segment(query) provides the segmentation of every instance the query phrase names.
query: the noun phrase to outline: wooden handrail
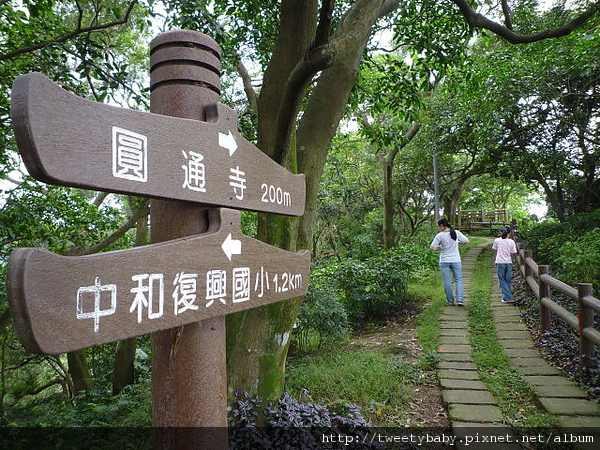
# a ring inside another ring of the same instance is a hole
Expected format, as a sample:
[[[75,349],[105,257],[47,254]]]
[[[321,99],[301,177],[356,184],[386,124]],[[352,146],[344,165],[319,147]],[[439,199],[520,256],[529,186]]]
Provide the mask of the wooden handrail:
[[[594,312],[600,312],[600,300],[593,296],[592,285],[587,283],[577,283],[577,289],[548,274],[548,266],[537,264],[533,258],[531,251],[526,250],[523,243],[519,242],[519,250],[517,259],[519,271],[525,280],[526,294],[530,291],[534,293],[539,302],[540,310],[540,325],[542,332],[551,328],[550,312],[557,315],[579,334],[579,354],[580,366],[589,368],[596,351],[596,347],[600,347],[600,332],[594,328]],[[552,300],[550,288],[578,302],[578,316],[573,314]]]

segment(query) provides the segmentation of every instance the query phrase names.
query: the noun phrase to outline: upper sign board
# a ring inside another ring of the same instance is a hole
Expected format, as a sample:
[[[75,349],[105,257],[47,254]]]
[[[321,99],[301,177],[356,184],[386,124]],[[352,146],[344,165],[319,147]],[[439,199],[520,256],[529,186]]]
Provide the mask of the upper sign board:
[[[269,212],[298,216],[303,214],[305,205],[305,180],[303,174],[293,174],[272,160],[238,133],[236,112],[220,103],[215,104],[206,109],[207,122],[178,118],[116,107],[84,99],[69,93],[41,74],[31,73],[17,78],[13,86],[11,109],[12,122],[18,146],[30,174],[39,180],[48,183],[143,196],[196,202],[239,209]]]
[[[207,233],[152,245],[79,257],[59,256],[43,249],[19,248],[13,252],[9,260],[7,286],[11,312],[17,333],[27,349],[35,353],[57,354],[171,328],[303,295],[308,291],[310,256],[307,250],[292,253],[242,235],[239,227],[240,213],[234,210],[214,209],[210,218],[211,228]]]

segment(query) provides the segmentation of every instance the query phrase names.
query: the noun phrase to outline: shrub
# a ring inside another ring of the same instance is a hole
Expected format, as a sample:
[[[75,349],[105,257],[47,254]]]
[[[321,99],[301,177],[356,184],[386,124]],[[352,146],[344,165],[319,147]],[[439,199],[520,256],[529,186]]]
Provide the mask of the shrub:
[[[590,213],[577,215],[564,222],[558,222],[552,219],[547,220],[528,229],[521,229],[521,236],[527,243],[528,250],[532,250],[535,260],[540,264],[546,264],[551,265],[553,269],[560,269],[560,264],[556,265],[562,253],[561,247],[566,243],[570,243],[578,241],[586,234],[600,227],[600,210],[596,210]]]
[[[393,250],[382,252],[378,255],[363,261],[359,261],[350,259],[341,264],[336,283],[343,294],[343,301],[351,321],[358,322],[365,320],[377,320],[402,311],[408,298],[407,291],[410,265],[409,260],[410,256],[401,254]]]
[[[348,333],[349,329],[348,316],[339,296],[337,292],[334,288],[324,286],[318,283],[311,283],[307,294],[300,310],[297,321],[297,343],[299,348],[306,350],[314,346],[320,349],[323,345],[337,343]],[[311,345],[311,336],[315,336],[315,343]]]
[[[560,246],[558,259],[560,275],[561,280],[569,284],[573,285],[577,283],[592,283],[597,287],[600,280],[600,228],[597,228],[584,234],[574,242],[565,242]]]

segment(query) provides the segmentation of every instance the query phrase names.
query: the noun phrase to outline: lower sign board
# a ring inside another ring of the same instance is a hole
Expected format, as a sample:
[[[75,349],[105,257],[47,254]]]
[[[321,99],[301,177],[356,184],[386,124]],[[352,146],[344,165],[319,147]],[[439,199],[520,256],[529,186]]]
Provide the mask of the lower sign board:
[[[237,130],[237,113],[219,102],[205,108],[206,122],[126,109],[91,101],[69,93],[38,72],[18,76],[13,86],[11,104],[11,116],[17,144],[30,174],[38,180],[48,183],[142,196],[195,202],[238,209],[268,212],[294,216],[302,215],[305,207],[305,179],[303,174],[293,174],[278,164],[241,136]]]
[[[206,233],[143,247],[79,257],[60,256],[41,249],[27,248],[16,249],[9,258],[7,284],[10,306],[16,330],[27,349],[35,353],[57,354],[171,328],[303,295],[307,291],[310,266],[309,251],[291,252],[274,247],[240,234],[240,212],[224,209],[215,209],[210,222],[213,228]]]

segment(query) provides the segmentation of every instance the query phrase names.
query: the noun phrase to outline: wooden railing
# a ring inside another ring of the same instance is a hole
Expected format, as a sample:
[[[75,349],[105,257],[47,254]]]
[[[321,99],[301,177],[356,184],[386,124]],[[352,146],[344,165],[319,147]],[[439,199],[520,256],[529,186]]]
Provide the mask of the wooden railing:
[[[594,314],[600,311],[600,300],[593,296],[592,284],[579,282],[575,288],[549,275],[547,265],[539,265],[534,261],[531,251],[524,248],[524,244],[519,243],[518,262],[520,272],[526,282],[526,293],[533,292],[539,301],[540,313],[540,324],[542,332],[551,329],[550,313],[554,313],[563,320],[572,328],[578,332],[579,338],[579,361],[581,367],[588,367],[592,363],[592,359],[595,355],[595,347],[600,345],[600,332],[594,327]],[[550,288],[578,302],[578,316],[574,315],[552,300]]]
[[[468,232],[480,230],[497,231],[501,228],[511,226],[511,222],[508,217],[508,209],[498,209],[488,210],[482,209],[480,210],[459,210],[457,216],[457,221],[456,228],[462,231],[466,231]]]
[[[458,225],[465,225],[472,222],[478,222],[487,223],[491,222],[498,223],[504,223],[509,224],[510,222],[507,208],[499,209],[488,210],[484,209],[474,210],[458,210]]]

